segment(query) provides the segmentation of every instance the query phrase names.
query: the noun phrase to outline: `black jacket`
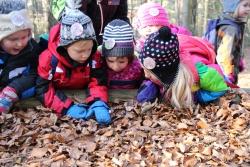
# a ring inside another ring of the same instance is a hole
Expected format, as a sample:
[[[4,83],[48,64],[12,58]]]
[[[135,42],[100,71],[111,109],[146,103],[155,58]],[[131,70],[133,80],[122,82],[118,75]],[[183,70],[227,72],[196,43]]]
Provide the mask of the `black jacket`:
[[[97,0],[82,0],[82,4],[81,11],[82,11],[91,18],[96,33],[98,44],[102,44],[102,36],[99,32],[103,33],[103,30],[106,25],[110,22],[115,19],[120,19],[129,22],[129,20],[127,16],[128,12],[128,7],[127,0],[98,0],[101,2],[98,5]],[[102,14],[101,16],[101,12],[102,10]]]
[[[16,90],[19,95],[23,91],[35,85],[35,81],[37,74],[38,57],[41,52],[42,51],[37,43],[34,39],[31,39],[28,43],[28,44],[19,54],[14,56],[9,54],[5,52],[0,48],[0,87],[1,89],[5,87],[6,86],[10,86],[16,89]]]

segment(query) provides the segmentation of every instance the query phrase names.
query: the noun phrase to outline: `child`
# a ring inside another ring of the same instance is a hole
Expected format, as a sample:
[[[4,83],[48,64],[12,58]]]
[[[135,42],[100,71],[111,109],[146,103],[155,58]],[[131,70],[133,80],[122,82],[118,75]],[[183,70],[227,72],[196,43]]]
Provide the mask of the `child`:
[[[217,41],[217,45],[214,47],[217,48],[217,55],[216,59],[228,81],[229,81],[234,84],[237,84],[238,79],[238,75],[243,69],[243,45],[242,47],[245,26],[247,19],[248,14],[249,16],[250,10],[250,0],[224,0],[223,2],[224,14],[222,15],[222,19],[224,20],[228,19],[232,21],[238,25],[238,29],[232,25],[226,24],[228,25],[223,25],[218,29],[217,36],[218,34]]]
[[[0,113],[7,112],[11,109],[12,105],[20,99],[27,98],[33,96],[35,92],[36,68],[37,68],[38,56],[41,51],[38,45],[35,40],[31,38],[32,32],[32,24],[27,12],[25,1],[21,0],[0,0],[0,91]]]
[[[225,93],[228,88],[222,76],[215,69],[208,66],[201,62],[194,62],[193,66],[189,64],[187,65],[180,60],[185,56],[189,57],[191,55],[184,51],[184,55],[180,56],[179,47],[179,43],[178,39],[176,35],[171,33],[171,30],[167,27],[162,27],[159,31],[150,35],[148,39],[147,39],[139,57],[140,60],[145,72],[145,76],[161,88],[161,93],[165,101],[170,101],[173,106],[177,108],[183,108],[192,106],[194,102],[193,93],[196,101],[199,102],[209,102],[216,99],[225,94]],[[195,70],[190,68],[194,67]]]
[[[117,19],[112,21],[105,27],[104,32],[102,50],[102,54],[105,58],[108,69],[108,84],[109,88],[114,89],[131,89],[138,88],[141,83],[143,79],[143,71],[139,63],[138,59],[135,58],[134,54],[133,31],[131,26],[126,22],[122,20]]]
[[[109,108],[106,103],[108,99],[106,83],[106,78],[101,62],[101,54],[96,52],[97,44],[91,19],[86,15],[72,6],[72,8],[68,8],[65,15],[63,17],[60,24],[55,25],[50,31],[48,49],[46,50],[40,55],[39,60],[38,72],[39,76],[37,82],[37,94],[40,100],[45,106],[55,110],[56,113],[60,115],[67,115],[76,119],[89,119],[94,114],[98,123],[103,124],[109,124],[111,120],[109,112]],[[82,104],[76,104],[59,89],[82,89],[87,85],[89,94],[86,101],[89,106]]]
[[[137,43],[136,49],[139,53],[141,49],[145,40],[150,34],[155,32],[159,30],[162,26],[167,26],[171,28],[172,33],[180,34],[191,35],[191,32],[185,28],[180,26],[175,25],[170,23],[169,20],[167,12],[161,5],[162,4],[152,2],[148,2],[143,4],[139,7],[135,21],[135,25],[134,26],[139,33],[141,37]]]

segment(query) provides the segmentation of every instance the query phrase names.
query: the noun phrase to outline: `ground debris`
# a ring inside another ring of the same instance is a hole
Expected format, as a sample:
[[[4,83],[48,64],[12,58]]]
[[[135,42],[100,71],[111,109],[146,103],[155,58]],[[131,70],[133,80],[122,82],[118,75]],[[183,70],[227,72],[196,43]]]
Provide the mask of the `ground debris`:
[[[42,108],[29,109],[26,111],[15,109],[10,113],[0,116],[0,124],[1,128],[0,141],[0,166],[26,166],[30,167],[51,166],[67,167],[76,166],[183,166],[250,166],[250,124],[249,126],[250,114],[249,110],[250,102],[249,95],[244,92],[234,91],[221,98],[220,101],[204,106],[199,104],[192,109],[184,110],[177,110],[167,105],[154,103],[142,105],[132,101],[115,103],[111,104],[113,123],[108,127],[99,126],[94,120],[84,121],[73,120],[66,117],[58,118],[54,113]]]

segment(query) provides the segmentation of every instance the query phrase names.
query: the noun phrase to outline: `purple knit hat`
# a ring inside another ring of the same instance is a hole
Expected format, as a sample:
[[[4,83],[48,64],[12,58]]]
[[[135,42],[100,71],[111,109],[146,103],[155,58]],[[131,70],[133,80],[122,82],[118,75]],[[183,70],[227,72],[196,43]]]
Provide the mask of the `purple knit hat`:
[[[164,86],[168,87],[174,82],[175,78],[178,73],[180,60],[179,53],[179,44],[178,40],[177,35],[171,33],[171,32],[170,28],[166,27],[162,27],[159,31],[152,34],[149,37],[145,42],[144,46],[139,56],[139,58],[141,62],[144,67],[152,72],[160,81],[164,83]]]
[[[125,21],[118,19],[116,19],[112,21],[104,28],[103,40],[102,51],[103,56],[105,57],[112,56],[116,56],[120,57],[125,56],[133,56],[134,54],[134,46],[133,37],[134,39],[132,27]]]
[[[143,28],[147,26],[157,25],[164,26],[169,26],[169,20],[168,15],[166,11],[161,5],[162,4],[150,2],[144,4],[139,7],[137,14],[136,26],[138,29]]]

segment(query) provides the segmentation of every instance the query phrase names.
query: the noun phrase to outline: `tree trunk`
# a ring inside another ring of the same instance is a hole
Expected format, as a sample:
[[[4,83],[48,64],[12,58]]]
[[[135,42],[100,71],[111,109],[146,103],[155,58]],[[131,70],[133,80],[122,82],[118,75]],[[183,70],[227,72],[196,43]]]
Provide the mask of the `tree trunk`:
[[[196,21],[197,5],[197,0],[182,0],[182,16],[183,20],[182,21],[182,25],[190,29],[193,33],[194,35],[196,32]]]
[[[206,31],[208,18],[208,10],[209,0],[203,0],[205,1],[204,4],[204,14],[203,27],[203,33]]]
[[[188,3],[192,0],[182,0],[181,4],[182,8],[182,25],[186,27],[190,27],[190,21],[189,17],[191,8],[190,9],[190,4]]]
[[[177,24],[181,24],[180,17],[180,0],[175,0],[175,4],[176,18],[176,22]]]

